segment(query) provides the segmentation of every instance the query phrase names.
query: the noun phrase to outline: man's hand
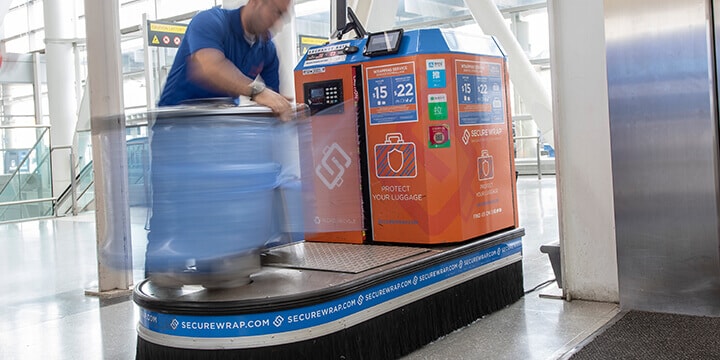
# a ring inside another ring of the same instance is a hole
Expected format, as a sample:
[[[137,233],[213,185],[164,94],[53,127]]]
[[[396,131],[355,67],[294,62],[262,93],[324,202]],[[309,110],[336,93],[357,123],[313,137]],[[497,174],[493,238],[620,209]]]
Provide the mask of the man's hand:
[[[278,118],[282,121],[288,121],[294,118],[293,107],[287,98],[268,88],[267,88],[252,98],[257,104],[269,107]]]

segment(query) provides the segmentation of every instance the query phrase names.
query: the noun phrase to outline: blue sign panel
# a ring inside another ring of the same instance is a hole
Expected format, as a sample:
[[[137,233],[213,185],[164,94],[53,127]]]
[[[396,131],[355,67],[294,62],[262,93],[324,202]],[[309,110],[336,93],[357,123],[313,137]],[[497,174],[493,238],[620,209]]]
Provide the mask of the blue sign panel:
[[[417,99],[416,94],[416,81],[413,63],[403,63],[367,68],[367,82],[370,124],[381,124],[418,121]]]
[[[497,63],[466,61],[457,61],[457,72],[458,116],[460,125],[500,124],[505,123],[501,64]]]
[[[167,314],[140,308],[140,322],[143,327],[155,332],[168,335],[195,338],[227,338],[277,334],[290,331],[307,329],[336,321],[413,292],[473,270],[493,262],[521,252],[522,244],[520,237],[495,246],[428,268],[328,302],[299,308],[275,312],[255,314],[218,316],[196,316]]]

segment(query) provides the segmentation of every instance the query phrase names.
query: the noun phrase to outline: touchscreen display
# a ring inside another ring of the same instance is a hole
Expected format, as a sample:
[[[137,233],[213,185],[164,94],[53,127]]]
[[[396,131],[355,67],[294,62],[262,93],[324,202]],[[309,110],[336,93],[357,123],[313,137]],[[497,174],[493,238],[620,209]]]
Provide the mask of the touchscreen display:
[[[402,29],[393,30],[394,31],[376,33],[369,35],[366,47],[365,54],[366,56],[379,55],[394,53],[398,51],[402,34]]]

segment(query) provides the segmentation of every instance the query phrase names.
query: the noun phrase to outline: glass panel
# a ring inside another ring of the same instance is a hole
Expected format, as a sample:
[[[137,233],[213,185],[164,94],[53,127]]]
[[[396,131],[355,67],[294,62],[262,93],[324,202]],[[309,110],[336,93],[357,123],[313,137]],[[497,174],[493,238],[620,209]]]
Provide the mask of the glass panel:
[[[49,128],[21,128],[5,129],[6,137],[8,132],[16,132],[20,134],[10,134],[10,138],[21,138],[27,140],[37,139],[29,148],[25,147],[26,142],[16,142],[16,147],[3,149],[4,165],[3,171],[9,178],[0,189],[0,222],[47,216],[52,214],[52,201],[46,201],[38,203],[4,204],[10,202],[20,202],[52,198],[51,164],[49,146]]]
[[[28,30],[27,19],[28,21],[27,12],[27,6],[22,6],[17,8],[9,10],[4,18],[3,23],[4,30],[5,32],[4,37],[12,37],[27,32]]]
[[[294,9],[295,17],[296,30],[298,37],[298,58],[302,57],[309,47],[321,44],[324,40],[328,39],[331,32],[330,25],[330,1],[326,0],[301,0],[296,2]]]
[[[136,119],[128,118],[127,123],[126,136],[127,142],[129,202],[129,206],[146,206],[149,201],[149,182],[147,182],[149,175],[149,155],[147,141],[147,127],[145,117]],[[94,200],[94,184],[92,160],[92,150],[90,132],[78,132],[78,145],[79,153],[76,172],[76,194],[77,210],[82,213]],[[71,213],[72,209],[72,198],[70,192],[57,203],[57,214],[64,215]]]
[[[144,63],[143,38],[137,38],[123,41],[121,45],[122,49],[123,93],[124,91],[124,104],[126,109],[146,108],[147,104],[144,68]]]

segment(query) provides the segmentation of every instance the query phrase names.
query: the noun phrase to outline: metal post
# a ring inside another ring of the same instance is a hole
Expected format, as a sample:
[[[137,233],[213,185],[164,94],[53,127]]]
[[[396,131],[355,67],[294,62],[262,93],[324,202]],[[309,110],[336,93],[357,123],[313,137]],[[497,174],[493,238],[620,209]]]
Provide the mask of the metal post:
[[[71,187],[72,212],[73,216],[75,216],[78,214],[77,203],[77,188],[76,175],[74,157],[74,153],[71,146],[70,153],[70,168],[71,176],[72,180],[70,185]]]
[[[35,124],[43,124],[42,94],[42,71],[40,59],[40,54],[36,53],[32,53],[33,69],[33,88],[34,92],[33,97],[34,102],[35,120]]]
[[[148,17],[145,12],[142,16],[143,49],[144,51],[144,68],[147,108],[149,111],[155,107],[155,90],[154,92],[155,85],[153,80],[154,64],[152,60],[152,54],[150,50],[148,39]]]
[[[538,180],[542,180],[541,158],[541,145],[540,138],[539,135],[536,139],[537,150],[536,152],[537,160],[537,164]]]

